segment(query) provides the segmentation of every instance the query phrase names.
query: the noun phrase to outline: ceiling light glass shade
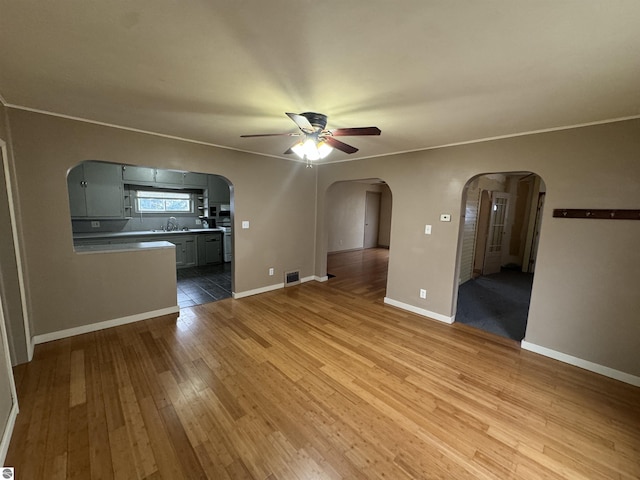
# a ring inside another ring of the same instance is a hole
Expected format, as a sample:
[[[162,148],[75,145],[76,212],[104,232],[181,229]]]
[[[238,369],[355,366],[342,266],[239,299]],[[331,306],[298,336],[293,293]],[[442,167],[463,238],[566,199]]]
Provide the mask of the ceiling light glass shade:
[[[291,149],[299,158],[304,159],[304,151],[303,142],[300,142],[295,145],[291,147]]]
[[[326,158],[333,150],[334,149],[325,142],[321,142],[317,145],[318,155],[319,153],[319,158],[322,159]]]
[[[300,142],[292,147],[291,146],[292,151],[302,159],[313,160],[317,160],[325,158],[334,149],[325,142],[320,142],[316,143],[313,139],[310,138],[303,142]]]

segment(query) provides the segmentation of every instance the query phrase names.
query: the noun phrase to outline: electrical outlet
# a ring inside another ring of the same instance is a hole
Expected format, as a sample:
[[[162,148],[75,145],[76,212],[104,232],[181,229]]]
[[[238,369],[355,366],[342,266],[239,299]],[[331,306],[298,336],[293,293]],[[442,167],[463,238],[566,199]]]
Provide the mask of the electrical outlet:
[[[420,298],[422,299],[426,299],[426,297],[427,293],[425,289],[420,289],[419,294]]]
[[[249,229],[250,223],[249,221],[242,221],[242,229]]]
[[[451,215],[449,214],[441,214],[440,217],[440,221],[443,222],[450,222],[451,220]]]
[[[270,268],[269,268],[268,272],[269,276],[273,276],[274,274],[274,268],[272,267]]]
[[[195,221],[196,225],[201,225],[202,223],[203,222],[199,219],[196,219]]]
[[[94,228],[99,228],[100,226],[100,222],[98,221],[91,221],[91,227]]]
[[[430,225],[425,225],[425,233],[426,235],[430,235],[432,230],[432,226]]]

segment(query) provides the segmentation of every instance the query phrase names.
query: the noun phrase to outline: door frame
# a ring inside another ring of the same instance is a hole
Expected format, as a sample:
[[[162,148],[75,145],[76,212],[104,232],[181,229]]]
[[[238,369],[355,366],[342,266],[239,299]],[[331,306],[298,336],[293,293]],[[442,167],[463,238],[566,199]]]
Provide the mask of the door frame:
[[[0,362],[3,362],[6,368],[10,386],[10,392],[12,399],[12,405],[5,425],[0,427],[4,427],[0,441],[0,465],[4,465],[15,423],[15,421],[19,411],[18,400],[9,351],[9,346],[5,322],[4,305],[0,297],[0,340],[5,352],[4,358]]]
[[[367,191],[365,193],[364,231],[363,240],[363,249],[378,247],[379,243],[380,214],[381,201],[382,197],[381,192]],[[375,220],[375,245],[371,247],[367,247],[367,240],[372,240],[368,237],[367,232],[368,220],[370,221],[372,217],[369,215],[373,213],[374,214]],[[377,208],[375,212],[370,212],[370,204],[369,199],[373,198],[377,198]]]
[[[3,167],[11,227],[11,231],[16,263],[17,272],[22,312],[22,325],[24,329],[25,341],[25,345],[28,361],[32,361],[34,350],[34,345],[30,327],[24,276],[22,253],[18,236],[16,208],[15,208],[9,163],[8,153],[5,140],[0,139],[0,161]]]
[[[513,172],[506,171],[502,172],[486,172],[477,174],[470,177],[464,185],[461,192],[460,217],[458,232],[458,245],[456,257],[456,272],[451,305],[453,314],[451,323],[455,322],[458,299],[458,295],[460,286],[459,280],[462,261],[462,253],[464,241],[464,236],[465,216],[467,197],[470,184],[477,178],[485,175],[504,174],[515,174],[523,172]],[[532,174],[537,177],[536,184],[536,188],[544,190],[538,192],[546,194],[547,192],[545,180],[537,173],[526,169],[526,173]],[[538,225],[537,230],[539,234],[541,230],[542,216],[544,213],[544,204],[538,215]],[[525,259],[528,260],[532,252],[524,250]],[[476,235],[474,238],[474,249],[476,248],[477,236],[477,223],[476,226]],[[535,288],[536,283],[534,275],[534,281],[533,288]],[[474,260],[477,252],[474,251]],[[538,253],[536,248],[536,255]]]

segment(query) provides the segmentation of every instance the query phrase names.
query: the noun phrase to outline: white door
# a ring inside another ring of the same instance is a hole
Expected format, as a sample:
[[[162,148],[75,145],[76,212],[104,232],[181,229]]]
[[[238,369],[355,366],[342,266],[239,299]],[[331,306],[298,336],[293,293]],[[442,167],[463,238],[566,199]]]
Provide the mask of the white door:
[[[502,192],[492,192],[492,197],[490,219],[485,250],[485,256],[482,274],[487,275],[500,272],[500,268],[502,263],[502,258],[507,242],[508,237],[506,229],[507,225],[510,194]]]
[[[364,236],[363,248],[374,248],[378,246],[379,218],[380,214],[381,194],[380,192],[373,192],[367,191],[366,194],[365,215]]]

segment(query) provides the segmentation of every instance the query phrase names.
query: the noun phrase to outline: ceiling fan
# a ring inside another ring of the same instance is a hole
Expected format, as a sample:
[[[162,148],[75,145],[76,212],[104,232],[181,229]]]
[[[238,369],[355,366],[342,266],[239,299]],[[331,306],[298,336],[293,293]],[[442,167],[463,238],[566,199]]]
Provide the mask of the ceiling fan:
[[[298,127],[300,131],[291,133],[240,135],[244,138],[255,137],[282,136],[304,137],[283,153],[288,154],[295,153],[302,159],[306,158],[309,166],[311,161],[325,158],[334,148],[348,154],[356,153],[358,149],[333,137],[342,136],[380,135],[381,131],[378,127],[366,127],[340,128],[332,130],[326,130],[327,116],[323,114],[312,112],[305,112],[300,114],[292,113],[286,113]]]

